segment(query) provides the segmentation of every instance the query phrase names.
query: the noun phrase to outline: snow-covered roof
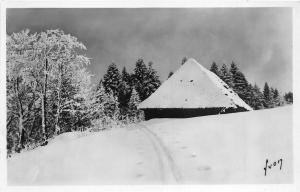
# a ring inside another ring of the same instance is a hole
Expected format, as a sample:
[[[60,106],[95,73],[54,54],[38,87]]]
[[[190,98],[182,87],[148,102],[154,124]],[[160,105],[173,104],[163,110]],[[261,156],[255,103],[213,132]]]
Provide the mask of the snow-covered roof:
[[[151,95],[137,107],[141,109],[150,108],[203,108],[224,107],[228,108],[231,107],[233,108],[242,107],[248,110],[252,110],[252,108],[248,105],[224,82],[215,74],[204,67],[195,60],[191,58],[184,64],[167,80]]]

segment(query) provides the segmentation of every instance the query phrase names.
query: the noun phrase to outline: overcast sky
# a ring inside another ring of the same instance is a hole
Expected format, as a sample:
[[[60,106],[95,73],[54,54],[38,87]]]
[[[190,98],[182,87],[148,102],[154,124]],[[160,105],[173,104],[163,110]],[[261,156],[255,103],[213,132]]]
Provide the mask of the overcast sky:
[[[164,81],[170,71],[176,71],[180,66],[181,59],[185,56],[194,58],[208,69],[214,60],[220,67],[224,63],[229,64],[234,60],[251,83],[255,82],[262,88],[265,81],[276,88],[283,92],[292,90],[292,8],[199,8],[197,9],[7,9],[7,33],[17,32],[28,27],[33,32],[59,28],[75,36],[86,45],[88,49],[86,55],[92,59],[92,63],[89,68],[97,80],[102,77],[111,62],[115,62],[121,71],[123,65],[131,72],[138,58],[143,58],[147,64],[151,60],[160,77]]]

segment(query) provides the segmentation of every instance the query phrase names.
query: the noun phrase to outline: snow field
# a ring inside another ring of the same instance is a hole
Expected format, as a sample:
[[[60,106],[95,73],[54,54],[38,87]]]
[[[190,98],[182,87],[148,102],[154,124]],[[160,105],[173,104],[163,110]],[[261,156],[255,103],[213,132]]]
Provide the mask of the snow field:
[[[257,183],[291,183],[293,178],[292,153],[292,106],[256,111],[180,119],[155,119],[125,128],[117,128],[99,132],[91,133],[72,132],[63,134],[50,141],[48,145],[15,155],[8,159],[8,185],[70,185],[101,184],[234,184]],[[283,158],[282,170],[275,166],[267,171],[267,176],[263,176],[266,159],[271,163]]]
[[[227,183],[290,183],[292,180],[292,107],[282,107],[280,108],[257,111],[211,116],[172,120],[160,122],[156,120],[146,122],[147,127],[159,136],[171,153],[181,174],[183,179],[183,183],[195,184],[204,183],[218,183],[222,184]],[[274,162],[281,158],[283,159],[283,166],[281,171],[278,166],[268,170],[267,176],[264,176],[264,172],[265,162],[268,157],[269,162]]]

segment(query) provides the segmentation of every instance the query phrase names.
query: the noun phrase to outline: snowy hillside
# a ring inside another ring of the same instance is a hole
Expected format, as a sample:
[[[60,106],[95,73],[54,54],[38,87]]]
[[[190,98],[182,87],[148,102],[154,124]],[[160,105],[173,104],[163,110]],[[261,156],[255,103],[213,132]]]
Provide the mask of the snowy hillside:
[[[222,81],[219,77],[201,65],[194,59],[189,59],[186,63],[167,80],[148,98],[139,105],[139,108],[200,108],[217,107],[236,108],[239,106],[244,108],[248,110],[252,110],[239,96],[230,89],[227,84]]]
[[[8,185],[66,184],[172,184],[177,183],[181,184],[190,183],[194,184],[227,183],[291,183],[292,176],[292,106],[273,109],[230,114],[181,119],[155,119],[125,128],[114,129],[95,133],[69,133],[61,135],[44,147],[40,147],[34,150],[15,155],[8,160]],[[282,169],[275,167],[267,171],[267,176],[263,176],[266,158],[271,162],[283,159]]]

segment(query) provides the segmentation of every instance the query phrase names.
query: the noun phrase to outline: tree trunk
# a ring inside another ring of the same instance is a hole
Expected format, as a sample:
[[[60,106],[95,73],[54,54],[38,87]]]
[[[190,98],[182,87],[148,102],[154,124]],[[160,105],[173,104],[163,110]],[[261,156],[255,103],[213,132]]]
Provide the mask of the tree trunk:
[[[23,141],[25,140],[23,132],[24,132],[23,119],[23,114],[21,109],[19,109],[19,139],[18,146],[21,150],[22,149],[24,148],[24,144]]]
[[[57,108],[55,122],[55,133],[57,136],[60,132],[61,131],[59,125],[58,125],[60,113],[61,101],[61,95],[62,79],[62,66],[60,63],[59,70],[59,74],[57,95]]]
[[[17,77],[16,81],[16,85],[15,90],[17,97],[19,107],[18,108],[19,127],[19,136],[18,147],[20,150],[24,148],[24,143],[23,143],[25,140],[23,132],[25,131],[23,124],[24,113],[22,103],[20,96],[19,87],[19,77]]]
[[[47,71],[48,65],[48,61],[46,58],[45,62],[44,71],[44,80],[43,85],[42,98],[41,96],[42,100],[42,137],[44,141],[47,139],[46,130],[46,109],[45,111],[46,104],[46,100],[47,84]]]

